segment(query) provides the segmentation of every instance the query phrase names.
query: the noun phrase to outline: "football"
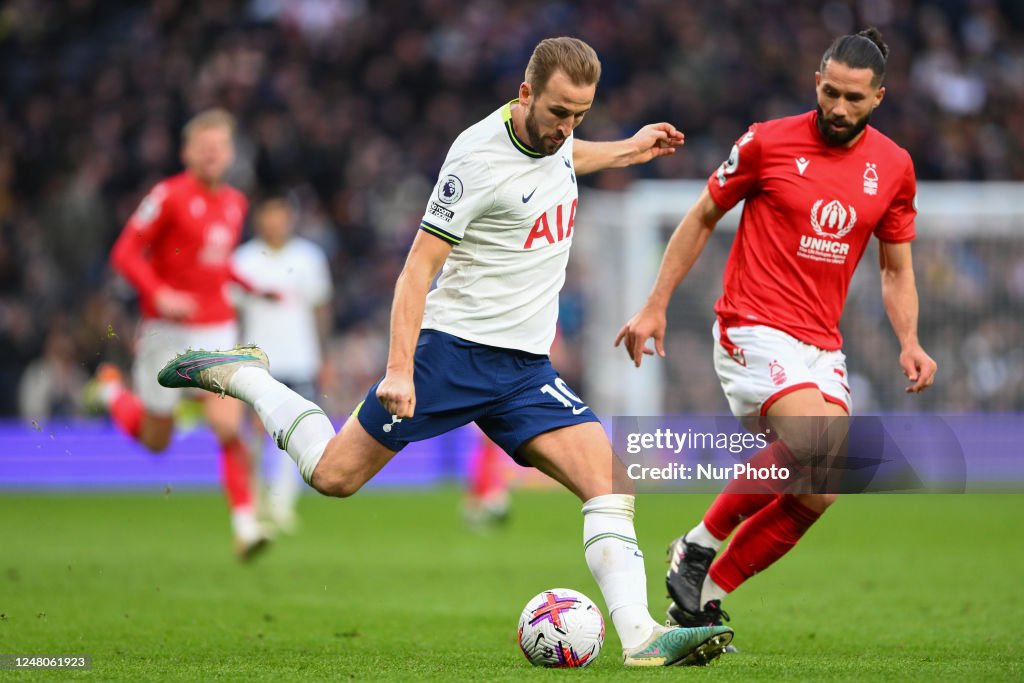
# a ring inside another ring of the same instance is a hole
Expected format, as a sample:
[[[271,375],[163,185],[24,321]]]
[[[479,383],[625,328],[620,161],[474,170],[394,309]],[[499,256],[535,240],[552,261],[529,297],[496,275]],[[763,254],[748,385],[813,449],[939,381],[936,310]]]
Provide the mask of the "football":
[[[556,588],[546,590],[529,600],[522,612],[518,626],[518,637],[520,648],[526,657],[533,665],[554,668],[575,668],[588,666],[597,658],[603,644],[605,633],[603,616],[597,606],[583,594],[572,589]]]

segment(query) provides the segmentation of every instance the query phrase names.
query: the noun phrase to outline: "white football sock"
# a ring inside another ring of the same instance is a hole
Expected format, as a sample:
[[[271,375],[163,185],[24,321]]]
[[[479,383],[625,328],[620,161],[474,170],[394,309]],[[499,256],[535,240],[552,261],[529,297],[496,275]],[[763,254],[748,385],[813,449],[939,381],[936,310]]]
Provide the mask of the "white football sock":
[[[336,433],[333,426],[323,410],[273,378],[262,368],[249,366],[239,369],[230,380],[228,393],[250,404],[259,416],[265,428],[282,450],[286,450],[297,465],[304,480],[309,483],[326,446]]]
[[[287,454],[279,449],[274,448],[267,459],[273,461],[273,471],[268,493],[268,502],[275,518],[287,518],[292,516],[302,485],[299,475]]]
[[[587,563],[603,595],[614,626],[624,649],[636,647],[648,639],[657,624],[648,612],[645,568],[642,554],[638,549],[633,521],[634,495],[609,494],[590,499],[583,504],[584,526],[584,549]]]
[[[723,541],[714,537],[701,520],[699,524],[686,534],[685,538],[686,542],[693,543],[710,548],[717,552]]]
[[[263,535],[254,511],[251,506],[233,508],[231,515],[232,528],[235,536],[246,543],[251,543],[259,539]]]
[[[121,382],[115,381],[99,383],[99,396],[103,406],[109,410],[112,405],[125,389],[125,385]]]
[[[711,578],[709,573],[705,578],[702,588],[700,601],[701,609],[711,600],[723,600],[730,592],[721,587]]]

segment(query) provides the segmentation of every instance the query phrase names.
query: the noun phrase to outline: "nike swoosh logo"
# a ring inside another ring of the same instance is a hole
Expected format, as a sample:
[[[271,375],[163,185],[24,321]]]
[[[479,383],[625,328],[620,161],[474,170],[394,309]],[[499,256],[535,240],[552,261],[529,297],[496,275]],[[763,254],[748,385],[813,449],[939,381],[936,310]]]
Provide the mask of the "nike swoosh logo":
[[[572,408],[572,413],[577,416],[584,412],[584,411],[588,409],[588,406],[584,405],[584,406],[577,408]]]
[[[524,194],[522,197],[522,202],[524,203],[528,203],[537,190],[536,186],[532,192],[527,195]]]

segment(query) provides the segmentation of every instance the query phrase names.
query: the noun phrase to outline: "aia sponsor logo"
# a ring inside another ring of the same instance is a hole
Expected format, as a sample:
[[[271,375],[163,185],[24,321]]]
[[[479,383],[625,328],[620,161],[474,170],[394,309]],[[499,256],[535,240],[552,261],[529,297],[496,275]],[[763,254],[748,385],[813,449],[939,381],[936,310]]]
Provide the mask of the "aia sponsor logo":
[[[773,360],[768,367],[771,380],[775,386],[782,386],[787,380],[787,376],[784,368],[777,360]]]
[[[575,216],[578,200],[574,199],[568,206],[560,205],[541,214],[534,223],[523,245],[523,250],[528,250],[537,246],[545,246],[555,244],[571,237],[573,230]],[[543,245],[538,245],[537,242],[543,242]]]

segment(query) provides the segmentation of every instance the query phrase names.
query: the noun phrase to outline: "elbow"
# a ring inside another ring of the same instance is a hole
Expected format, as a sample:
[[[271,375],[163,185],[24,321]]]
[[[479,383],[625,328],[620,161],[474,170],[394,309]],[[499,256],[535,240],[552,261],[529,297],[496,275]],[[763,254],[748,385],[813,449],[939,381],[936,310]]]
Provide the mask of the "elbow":
[[[882,290],[915,286],[915,277],[912,268],[889,268],[883,267],[880,273]]]
[[[408,289],[412,291],[422,291],[425,296],[437,274],[440,270],[440,264],[436,268],[432,264],[425,266],[422,264],[414,264],[406,263],[399,275],[396,282],[396,289]]]

